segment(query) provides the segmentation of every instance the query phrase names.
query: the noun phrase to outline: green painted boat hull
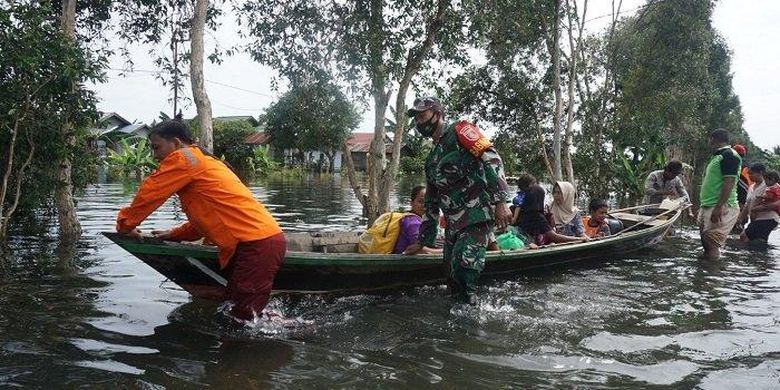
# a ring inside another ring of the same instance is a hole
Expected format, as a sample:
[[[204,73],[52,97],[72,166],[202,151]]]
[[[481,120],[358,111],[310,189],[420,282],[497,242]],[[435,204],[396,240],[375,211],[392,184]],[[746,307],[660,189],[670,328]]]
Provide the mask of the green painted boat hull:
[[[274,290],[278,292],[319,293],[355,293],[412,286],[440,284],[445,283],[448,273],[448,265],[444,264],[441,255],[370,255],[354,253],[325,253],[288,251],[283,265],[275,279]],[[616,236],[584,243],[545,246],[539,249],[488,253],[484,276],[509,275],[529,270],[560,266],[566,264],[611,259],[652,246],[662,241],[683,210],[678,210],[664,221]],[[218,267],[216,247],[170,242],[149,238],[140,242],[115,233],[105,232],[105,236],[178,285],[195,296],[220,299],[224,289],[223,281],[229,277]]]

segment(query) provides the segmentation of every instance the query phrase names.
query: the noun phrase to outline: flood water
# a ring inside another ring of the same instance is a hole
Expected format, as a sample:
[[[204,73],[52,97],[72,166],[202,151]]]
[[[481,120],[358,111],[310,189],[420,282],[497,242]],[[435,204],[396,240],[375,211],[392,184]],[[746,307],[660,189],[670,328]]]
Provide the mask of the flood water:
[[[632,388],[780,389],[780,233],[775,233],[768,247],[744,249],[731,245],[720,262],[702,260],[696,231],[686,226],[659,247],[623,258],[604,257],[603,261],[580,266],[541,271],[483,284],[479,290],[480,304],[475,308],[454,304],[443,285],[410,289],[389,294],[340,297],[273,297],[269,308],[300,323],[290,329],[270,321],[251,328],[232,327],[219,312],[217,303],[195,299],[99,234],[113,229],[117,210],[130,201],[133,193],[117,183],[91,187],[79,202],[79,215],[86,233],[76,247],[58,247],[56,241],[27,237],[13,237],[13,253],[0,270],[0,387],[67,388],[81,387],[163,389],[198,388]],[[360,226],[360,209],[345,181],[329,177],[265,181],[252,187],[254,193],[277,216],[285,230],[333,230]],[[141,228],[168,227],[181,222],[183,216],[170,201]],[[403,182],[399,191],[404,196],[413,183]]]

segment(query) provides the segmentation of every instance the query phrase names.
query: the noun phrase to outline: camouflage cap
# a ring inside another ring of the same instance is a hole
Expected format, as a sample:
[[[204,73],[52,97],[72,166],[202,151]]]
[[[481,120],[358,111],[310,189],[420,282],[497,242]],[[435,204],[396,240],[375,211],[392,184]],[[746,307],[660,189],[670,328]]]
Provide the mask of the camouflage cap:
[[[436,98],[430,97],[420,97],[415,100],[412,107],[407,110],[407,117],[414,117],[417,113],[422,112],[429,110],[432,110],[439,113],[443,113],[443,108],[440,102]]]

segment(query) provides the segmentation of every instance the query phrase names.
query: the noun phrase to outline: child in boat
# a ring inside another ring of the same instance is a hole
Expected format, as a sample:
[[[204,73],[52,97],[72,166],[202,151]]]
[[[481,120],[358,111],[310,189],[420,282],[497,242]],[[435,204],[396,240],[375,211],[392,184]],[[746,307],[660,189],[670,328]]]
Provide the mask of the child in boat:
[[[590,215],[582,218],[585,233],[587,236],[592,238],[609,236],[611,233],[609,225],[606,220],[609,209],[608,204],[603,199],[592,199],[589,205],[589,211]]]
[[[238,319],[249,321],[262,311],[268,302],[274,278],[283,261],[286,250],[286,241],[281,229],[269,212],[255,199],[250,191],[224,163],[195,145],[188,127],[178,119],[163,121],[154,127],[149,136],[154,157],[161,164],[142,184],[131,205],[122,209],[117,218],[117,231],[142,240],[141,231],[136,227],[172,195],[177,194],[189,221],[171,230],[153,232],[158,238],[176,241],[194,241],[204,237],[219,247],[219,265],[229,277],[224,296],[233,303],[231,314]]]
[[[399,222],[400,228],[399,234],[392,252],[394,254],[402,254],[411,246],[417,243],[418,239],[420,226],[422,222],[422,215],[424,212],[424,200],[426,192],[425,186],[417,186],[412,189],[410,197],[411,214],[403,217]],[[421,253],[441,253],[442,249],[424,247]]]
[[[514,223],[521,229],[523,234],[533,238],[535,245],[544,245],[552,243],[559,243],[583,241],[589,240],[587,237],[571,237],[562,235],[555,232],[548,222],[544,212],[544,207],[545,191],[537,182],[535,177],[527,173],[523,173],[518,178],[518,187],[526,193],[518,215],[519,219]]]

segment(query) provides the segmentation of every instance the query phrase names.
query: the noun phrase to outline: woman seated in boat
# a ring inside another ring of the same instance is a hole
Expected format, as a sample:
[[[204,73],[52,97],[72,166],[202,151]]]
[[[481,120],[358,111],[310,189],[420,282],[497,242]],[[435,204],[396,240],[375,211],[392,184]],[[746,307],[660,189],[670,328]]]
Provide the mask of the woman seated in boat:
[[[594,238],[610,236],[611,232],[610,227],[606,219],[609,209],[607,202],[601,199],[592,199],[589,205],[589,210],[590,216],[583,217],[582,222],[585,234],[589,237]]]
[[[581,214],[575,206],[576,189],[570,182],[562,181],[557,181],[553,187],[553,201],[550,208],[555,226],[556,232],[564,236],[577,237],[586,237]]]
[[[138,239],[143,237],[138,227],[150,214],[174,194],[178,195],[182,208],[188,219],[183,225],[170,230],[153,232],[158,238],[176,241],[194,241],[204,237],[219,248],[218,262],[227,275],[225,298],[233,302],[231,314],[238,319],[249,321],[262,311],[268,302],[274,278],[283,261],[286,250],[286,241],[281,229],[269,212],[255,199],[250,191],[224,163],[195,145],[189,129],[180,119],[162,121],[152,129],[149,137],[154,157],[159,163],[159,167],[143,182],[130,206],[121,209],[117,218],[117,231]]]
[[[535,245],[544,245],[552,243],[562,243],[569,242],[586,241],[588,237],[572,237],[566,236],[556,233],[549,223],[545,215],[544,201],[545,199],[545,191],[537,182],[535,177],[527,173],[523,173],[518,178],[518,188],[525,192],[525,196],[520,207],[519,218],[515,223],[522,231],[522,233],[533,239]]]
[[[426,190],[425,186],[416,186],[411,190],[410,200],[411,214],[402,217],[399,222],[400,228],[398,236],[392,252],[394,254],[402,254],[411,246],[417,243],[418,239],[420,226],[422,222],[422,216],[424,212],[424,202]],[[441,253],[442,249],[423,247],[422,253]]]

